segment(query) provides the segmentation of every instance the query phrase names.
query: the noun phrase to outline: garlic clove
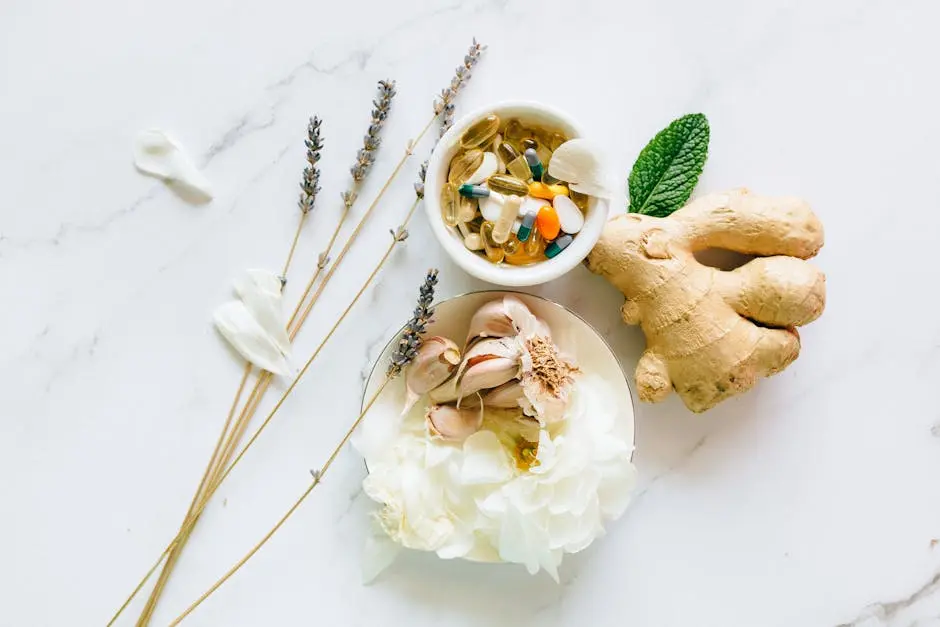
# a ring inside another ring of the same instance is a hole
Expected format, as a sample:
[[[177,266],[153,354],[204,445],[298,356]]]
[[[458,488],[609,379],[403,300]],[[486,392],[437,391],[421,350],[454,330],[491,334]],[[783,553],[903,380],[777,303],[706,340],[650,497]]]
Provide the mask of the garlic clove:
[[[431,402],[435,404],[443,404],[457,401],[459,396],[458,387],[458,376],[453,376],[437,387],[428,392],[428,396]]]
[[[584,139],[573,139],[564,143],[554,151],[547,170],[551,176],[560,180],[567,182],[570,189],[582,193],[592,196],[607,198],[611,195],[611,186],[599,150]]]
[[[483,397],[483,402],[485,406],[499,409],[511,409],[521,407],[520,402],[526,398],[520,381],[516,380],[510,380],[510,381],[490,390]]]
[[[425,418],[431,435],[440,437],[445,440],[459,442],[479,431],[483,423],[483,408],[482,402],[478,408],[459,408],[449,405],[434,405],[429,408]]]
[[[518,360],[502,357],[493,357],[477,363],[467,368],[458,382],[458,391],[461,398],[482,390],[497,387],[517,377],[520,367]]]
[[[408,367],[405,379],[407,393],[405,405],[402,414],[406,413],[422,395],[429,392],[443,383],[452,375],[460,363],[460,352],[456,344],[448,338],[435,336],[423,341],[414,360]]]
[[[481,339],[470,348],[464,356],[456,375],[459,380],[467,368],[478,362],[498,357],[510,359],[516,361],[520,359],[522,350],[515,338],[507,337],[501,338]]]
[[[503,299],[498,299],[487,303],[478,309],[471,319],[466,344],[468,346],[480,338],[507,337],[515,334],[515,329],[510,318],[505,309]]]

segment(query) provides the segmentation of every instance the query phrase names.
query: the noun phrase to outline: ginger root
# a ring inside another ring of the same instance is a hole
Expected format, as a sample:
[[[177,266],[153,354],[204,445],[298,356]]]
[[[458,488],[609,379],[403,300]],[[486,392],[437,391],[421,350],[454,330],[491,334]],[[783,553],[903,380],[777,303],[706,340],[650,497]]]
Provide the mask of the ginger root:
[[[760,377],[776,374],[797,358],[800,348],[799,334],[794,327],[810,323],[822,314],[825,302],[825,275],[805,260],[817,254],[824,241],[823,226],[804,201],[793,198],[770,198],[752,194],[745,189],[701,196],[664,219],[631,213],[611,219],[586,262],[590,270],[609,279],[627,297],[621,313],[626,324],[640,324],[648,343],[636,369],[636,384],[641,401],[661,402],[674,388],[690,411],[703,412],[730,397],[752,388]],[[710,247],[759,256],[732,271],[723,271],[698,263],[693,253]]]

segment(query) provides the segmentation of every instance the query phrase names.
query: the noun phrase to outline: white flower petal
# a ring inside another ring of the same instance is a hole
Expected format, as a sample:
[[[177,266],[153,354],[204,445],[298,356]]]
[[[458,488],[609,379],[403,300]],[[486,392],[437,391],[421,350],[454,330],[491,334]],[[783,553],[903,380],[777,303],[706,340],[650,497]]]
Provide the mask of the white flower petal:
[[[391,565],[402,550],[401,546],[393,541],[384,533],[372,534],[367,537],[363,551],[361,563],[362,579],[363,584],[369,584]]]
[[[199,200],[210,200],[213,196],[211,184],[198,168],[178,142],[159,129],[151,129],[140,132],[136,138],[134,146],[134,164],[142,172],[167,181],[176,182],[197,195]]]
[[[281,283],[279,277],[269,271],[261,270],[249,270],[244,277],[235,280],[235,289],[239,296],[260,326],[268,333],[285,355],[289,354],[291,346],[282,312],[282,302]]]
[[[254,318],[244,304],[238,301],[232,301],[222,305],[215,310],[213,317],[216,328],[242,357],[256,366],[278,375],[285,375],[291,372],[290,366],[276,343]]]
[[[469,485],[499,483],[511,479],[514,473],[511,460],[496,435],[490,431],[479,431],[465,440],[463,448],[464,458],[460,476],[462,483]]]

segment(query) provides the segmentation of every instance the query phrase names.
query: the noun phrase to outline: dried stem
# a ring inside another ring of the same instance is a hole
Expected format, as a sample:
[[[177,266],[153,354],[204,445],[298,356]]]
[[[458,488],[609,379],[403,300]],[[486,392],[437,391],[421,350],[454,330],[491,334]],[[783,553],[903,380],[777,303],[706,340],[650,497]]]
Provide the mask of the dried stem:
[[[420,180],[416,187],[417,198],[409,210],[403,223],[393,234],[393,240],[388,249],[353,300],[271,412],[234,459],[228,463],[234,448],[227,448],[216,468],[215,475],[209,483],[194,511],[186,519],[180,530],[109,623],[111,625],[146,582],[163,559],[172,552],[181,549],[211,497],[268,424],[307,369],[385,263],[397,244],[403,242],[407,236],[407,225],[423,195],[423,165]],[[343,249],[311,300],[299,313],[318,276],[328,262],[327,254],[335,241],[336,233],[332,236],[326,252],[320,256],[317,270],[309,282],[291,317],[288,327],[290,338],[294,339],[327,284],[378,203],[417,145],[437,118],[441,117],[443,125],[448,125],[453,115],[453,99],[469,77],[469,71],[478,59],[483,48],[474,40],[470,50],[451,85],[443,91],[440,99],[435,102],[435,113],[416,138],[410,141],[404,154],[355,228]],[[233,435],[237,432],[239,437],[231,438],[228,444],[232,447],[236,445],[256,410],[271,381],[271,373],[263,372],[258,378],[254,388],[233,429]],[[369,148],[369,138],[374,127],[370,125],[370,131],[366,138],[365,149]],[[349,197],[344,194],[344,209],[348,210]],[[251,372],[251,365],[247,364],[246,374]]]
[[[431,305],[437,280],[437,270],[431,269],[427,274],[419,292],[419,297],[413,316],[406,325],[392,358],[384,379],[322,466],[313,472],[313,481],[274,526],[231,568],[179,616],[170,623],[170,627],[177,625],[222,585],[263,547],[295,512],[321,481],[368,412],[391,381],[402,373],[404,368],[412,361],[421,345],[426,328],[431,319],[432,312]],[[390,250],[407,236],[402,225],[397,234],[393,232],[393,243]],[[416,200],[412,208],[418,205]]]
[[[250,551],[244,556],[181,614],[170,623],[169,627],[175,627],[221,586],[258,552],[286,522],[320,483],[323,477],[347,442],[390,381],[391,377],[386,377],[380,386],[372,396],[327,460],[319,470],[313,472],[314,478],[310,484],[301,495],[280,519]]]

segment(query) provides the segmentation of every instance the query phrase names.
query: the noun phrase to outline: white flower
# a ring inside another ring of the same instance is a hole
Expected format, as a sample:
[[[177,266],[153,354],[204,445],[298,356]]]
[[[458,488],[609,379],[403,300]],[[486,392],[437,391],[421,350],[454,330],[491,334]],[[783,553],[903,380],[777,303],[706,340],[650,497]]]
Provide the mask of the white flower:
[[[275,274],[262,270],[248,270],[246,275],[235,282],[235,289],[240,299],[223,304],[214,311],[214,322],[217,329],[239,354],[254,365],[275,374],[284,375],[291,373],[289,362],[290,342],[281,311],[281,281]]]
[[[627,506],[636,476],[630,457],[633,445],[625,439],[619,420],[619,403],[606,383],[597,376],[579,376],[572,387],[564,415],[539,429],[536,459],[527,469],[518,452],[507,445],[513,435],[492,431],[499,423],[491,419],[483,429],[459,444],[428,436],[420,407],[399,419],[393,402],[383,411],[375,411],[353,444],[365,455],[370,473],[363,483],[366,493],[382,506],[375,516],[379,527],[396,543],[405,547],[436,552],[440,557],[520,563],[532,574],[544,569],[556,582],[563,555],[583,550],[604,532],[604,523],[619,518]],[[390,562],[388,546],[377,550],[372,539],[372,559],[365,567],[372,577]]]

